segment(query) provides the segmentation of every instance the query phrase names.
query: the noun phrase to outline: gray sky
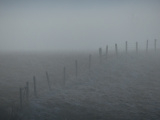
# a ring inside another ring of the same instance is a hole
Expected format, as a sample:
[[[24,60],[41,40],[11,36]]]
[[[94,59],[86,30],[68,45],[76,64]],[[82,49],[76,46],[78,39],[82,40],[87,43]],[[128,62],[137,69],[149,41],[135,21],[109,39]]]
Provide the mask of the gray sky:
[[[155,38],[159,40],[160,38],[160,0],[125,0],[107,0],[103,1],[97,0],[83,0],[80,2],[75,1],[77,0],[63,1],[59,2],[46,0],[42,1],[39,0],[32,2],[31,1],[27,2],[25,0],[17,1],[8,0],[7,2],[4,0],[0,0],[0,51],[35,51],[52,50],[56,51],[65,50],[75,50],[92,49],[96,49],[100,47],[105,47],[107,43],[110,47],[114,47],[114,43],[118,43],[121,48],[126,40],[129,41],[130,46],[134,46],[135,41],[139,41],[141,46],[148,38],[152,43]]]

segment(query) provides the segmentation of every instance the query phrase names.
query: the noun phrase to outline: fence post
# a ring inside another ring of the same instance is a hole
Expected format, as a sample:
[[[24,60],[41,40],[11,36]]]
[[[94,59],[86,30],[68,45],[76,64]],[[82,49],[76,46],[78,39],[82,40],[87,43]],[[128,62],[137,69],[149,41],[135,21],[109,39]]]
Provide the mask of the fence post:
[[[126,40],[126,48],[125,49],[127,54],[128,52],[128,42]]]
[[[22,91],[22,88],[20,88],[20,109],[22,109],[23,105],[22,106],[23,102]]]
[[[37,97],[37,93],[36,82],[36,77],[34,75],[33,77],[34,89],[34,96]]]
[[[78,76],[78,62],[79,61],[75,60],[75,70],[76,80]]]
[[[51,91],[50,79],[49,78],[48,72],[46,72],[46,76],[48,85],[49,90]]]
[[[146,42],[146,51],[148,54],[148,39]]]
[[[66,80],[66,68],[64,66],[63,73],[63,85],[65,88]]]
[[[108,55],[108,44],[106,47],[106,58]]]
[[[101,64],[102,61],[102,48],[99,48],[99,58]]]
[[[138,42],[136,42],[136,53],[138,53]]]
[[[156,47],[157,41],[157,39],[154,40],[154,45],[155,51],[156,53],[156,51],[157,47],[156,49],[157,45]]]
[[[117,56],[118,54],[118,47],[116,43],[115,45],[115,50]]]
[[[91,66],[91,61],[92,55],[90,53],[89,58],[89,74],[90,76]]]
[[[29,82],[26,82],[26,93],[27,103],[29,100]]]

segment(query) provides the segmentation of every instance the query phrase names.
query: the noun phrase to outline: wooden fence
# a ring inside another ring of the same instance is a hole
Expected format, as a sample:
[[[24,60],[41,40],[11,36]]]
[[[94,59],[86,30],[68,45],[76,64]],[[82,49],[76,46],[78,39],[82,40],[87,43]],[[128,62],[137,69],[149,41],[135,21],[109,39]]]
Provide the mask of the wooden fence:
[[[29,104],[30,98],[30,86],[28,85],[32,84],[28,82],[27,81],[25,86],[20,88],[19,91],[20,91],[19,94],[20,104],[20,108],[23,109],[23,107]],[[103,54],[102,48],[99,48],[99,61],[101,65],[102,62],[102,56],[106,56],[106,58],[108,58],[109,48],[107,44],[106,46],[106,52]],[[34,93],[33,93],[36,98],[38,97],[37,84],[38,81],[37,81],[35,76],[33,76],[33,89]],[[93,57],[92,59],[92,54],[89,54],[88,65],[88,72],[89,70],[88,75],[92,74],[91,73],[92,65],[93,65],[92,61]],[[79,68],[80,66],[78,64],[78,60],[75,60],[75,79],[78,79],[79,75]],[[49,72],[44,73],[46,74],[46,79],[48,86],[49,91],[53,90],[52,89],[52,87],[50,81],[50,77],[48,73]],[[66,67],[64,67],[63,70],[62,74],[63,78],[62,76],[63,81],[62,86],[65,87],[66,83]],[[118,45],[116,42],[115,47],[115,54],[117,57],[119,53],[118,49]],[[125,53],[128,54],[128,41],[127,41],[123,44],[125,44]],[[137,55],[139,51],[138,48],[138,42],[136,42],[135,45],[135,52]],[[156,53],[157,49],[157,41],[155,38],[154,43],[154,50]],[[148,53],[149,47],[149,42],[147,39],[146,44],[146,53]]]

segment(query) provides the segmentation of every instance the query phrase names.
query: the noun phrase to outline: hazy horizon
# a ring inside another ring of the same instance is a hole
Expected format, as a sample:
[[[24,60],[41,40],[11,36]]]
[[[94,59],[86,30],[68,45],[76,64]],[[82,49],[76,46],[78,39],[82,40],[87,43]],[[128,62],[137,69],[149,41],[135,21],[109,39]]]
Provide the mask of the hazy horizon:
[[[150,47],[153,47],[153,43],[154,39],[160,40],[160,13],[159,15],[160,7],[160,1],[158,0],[149,1],[145,0],[135,1],[128,1],[124,0],[120,1],[116,0],[96,1],[72,1],[62,1],[60,2],[47,0],[45,1],[17,1],[5,1],[1,0],[0,3],[0,17],[1,15],[0,24],[0,51],[58,51],[91,50],[96,49],[99,47],[104,47],[108,44],[110,47],[114,47],[115,43],[119,44],[120,48],[124,46],[124,42],[127,40],[132,48],[137,40],[141,44],[138,46],[144,46],[146,41],[149,40]],[[156,47],[160,47],[160,43],[158,42],[159,45]]]

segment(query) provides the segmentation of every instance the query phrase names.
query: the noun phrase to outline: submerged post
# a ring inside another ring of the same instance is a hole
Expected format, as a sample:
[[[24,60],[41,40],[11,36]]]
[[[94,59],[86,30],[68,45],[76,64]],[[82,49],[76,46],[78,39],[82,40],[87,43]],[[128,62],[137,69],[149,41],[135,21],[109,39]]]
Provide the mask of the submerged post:
[[[78,62],[79,61],[75,60],[75,70],[76,80],[78,76]]]
[[[37,97],[37,93],[36,82],[36,78],[37,77],[33,76],[33,80],[34,88],[34,96]]]
[[[138,42],[136,42],[136,53],[138,53]]]
[[[126,40],[125,45],[125,50],[127,54],[128,52],[128,42]]]
[[[99,58],[101,64],[102,61],[102,48],[99,48]]]
[[[156,53],[157,45],[156,47],[157,41],[157,39],[155,39],[154,42],[154,47]]]
[[[49,77],[48,72],[46,72],[46,76],[48,85],[49,90],[51,91],[51,86]]]
[[[22,88],[20,88],[20,109],[22,109],[23,105],[22,106],[23,102],[22,91]]]
[[[29,82],[26,82],[26,93],[27,103],[29,100]]]
[[[146,51],[148,54],[148,39],[146,42]]]
[[[92,55],[90,53],[89,58],[89,73],[90,75],[91,67],[91,61]]]
[[[108,55],[108,44],[106,47],[106,58]]]
[[[115,50],[117,56],[118,54],[118,47],[116,43],[115,45]]]
[[[64,66],[63,71],[63,86],[65,86],[66,82],[66,68]]]

